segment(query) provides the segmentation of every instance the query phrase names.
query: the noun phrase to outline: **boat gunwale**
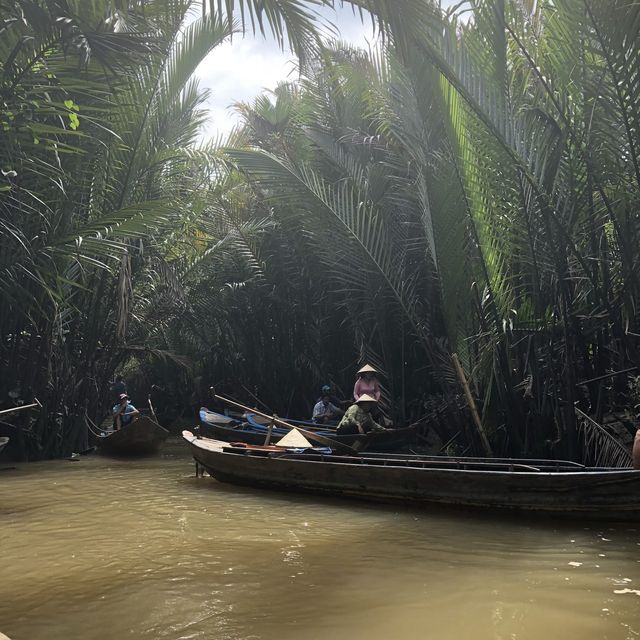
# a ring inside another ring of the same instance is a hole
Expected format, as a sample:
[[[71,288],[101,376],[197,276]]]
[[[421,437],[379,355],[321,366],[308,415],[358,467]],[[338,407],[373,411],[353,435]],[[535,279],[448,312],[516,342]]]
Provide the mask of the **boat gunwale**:
[[[599,475],[604,478],[611,478],[615,476],[637,477],[640,471],[632,468],[598,467],[585,467],[579,470],[569,469],[564,470],[500,469],[477,469],[462,468],[455,462],[442,461],[442,466],[428,466],[429,460],[422,465],[414,464],[379,464],[384,460],[379,457],[363,462],[363,457],[344,456],[317,452],[311,453],[298,453],[284,450],[280,453],[270,452],[261,452],[255,449],[235,448],[228,443],[207,438],[199,438],[192,435],[192,439],[184,437],[192,446],[205,452],[226,456],[253,457],[257,459],[270,459],[291,462],[300,462],[310,464],[315,464],[343,466],[406,470],[454,472],[468,474],[489,474],[497,476],[540,477],[592,477]],[[213,448],[201,445],[202,440],[217,444]],[[389,462],[397,462],[392,458]]]

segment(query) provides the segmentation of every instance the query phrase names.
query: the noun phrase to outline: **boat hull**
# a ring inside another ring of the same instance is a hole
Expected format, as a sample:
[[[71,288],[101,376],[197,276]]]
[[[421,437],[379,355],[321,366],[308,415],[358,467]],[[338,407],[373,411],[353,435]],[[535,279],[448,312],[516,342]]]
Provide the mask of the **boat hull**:
[[[268,427],[258,423],[241,423],[230,419],[223,415],[201,409],[200,414],[200,434],[206,437],[227,442],[243,442],[248,444],[259,445],[264,444],[268,431]],[[337,435],[335,431],[325,430],[318,431],[319,435],[356,448],[360,450],[377,451],[394,451],[410,443],[415,439],[416,431],[415,427],[406,427],[395,429],[389,429],[382,432],[371,432],[367,434]],[[283,428],[273,427],[270,443],[276,443],[289,431]]]
[[[196,461],[219,481],[282,490],[320,493],[328,495],[404,504],[423,505],[441,504],[469,508],[478,508],[565,516],[584,519],[627,520],[640,520],[640,472],[632,470],[595,470],[554,472],[502,471],[456,468],[455,463],[439,467],[431,460],[422,466],[411,456],[399,456],[395,459],[345,458],[333,456],[245,451],[235,449],[222,442],[196,438],[188,432],[183,432]]]
[[[143,416],[118,430],[105,436],[100,436],[97,443],[100,453],[111,456],[124,457],[138,457],[156,454],[168,436],[168,431],[146,416]]]

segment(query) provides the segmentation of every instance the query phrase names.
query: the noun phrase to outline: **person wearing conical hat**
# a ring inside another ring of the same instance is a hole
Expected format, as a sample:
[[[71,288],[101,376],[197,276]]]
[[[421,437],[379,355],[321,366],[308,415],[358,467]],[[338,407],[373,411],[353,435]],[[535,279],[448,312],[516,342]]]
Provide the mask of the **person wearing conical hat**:
[[[353,394],[356,403],[362,395],[366,394],[373,397],[377,403],[379,402],[381,394],[380,384],[377,377],[377,372],[375,368],[368,364],[366,364],[357,372],[358,376],[355,384]]]
[[[337,435],[365,434],[371,431],[385,431],[385,428],[374,420],[371,414],[371,409],[377,406],[377,401],[374,397],[367,394],[362,394],[356,402],[347,409],[337,428]]]

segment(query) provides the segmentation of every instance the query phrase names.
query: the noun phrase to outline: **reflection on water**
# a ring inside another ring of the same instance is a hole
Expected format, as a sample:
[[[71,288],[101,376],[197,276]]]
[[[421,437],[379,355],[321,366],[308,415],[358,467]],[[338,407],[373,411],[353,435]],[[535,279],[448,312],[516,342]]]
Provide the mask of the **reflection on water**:
[[[634,640],[640,638],[640,531],[632,527],[542,522],[440,512],[408,511],[353,502],[257,491],[220,484],[208,477],[196,479],[187,451],[176,443],[160,458],[142,461],[118,461],[97,457],[33,464],[0,473],[0,630],[15,640],[215,639],[219,640],[416,639],[533,640],[555,638],[566,640]]]

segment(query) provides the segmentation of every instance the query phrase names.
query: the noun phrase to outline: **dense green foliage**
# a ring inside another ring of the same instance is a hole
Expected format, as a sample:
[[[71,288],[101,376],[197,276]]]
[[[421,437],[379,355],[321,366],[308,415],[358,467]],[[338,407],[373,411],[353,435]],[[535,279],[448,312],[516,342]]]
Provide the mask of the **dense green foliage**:
[[[189,78],[200,59],[230,32],[225,21],[235,3],[217,3],[185,28],[186,2],[130,2],[126,11],[98,1],[76,4],[95,16],[78,15],[65,3],[69,22],[23,14],[0,33],[4,74],[1,208],[0,229],[3,307],[0,317],[2,399],[11,390],[48,397],[51,407],[32,436],[49,454],[60,452],[83,427],[85,410],[95,418],[104,407],[104,390],[112,374],[125,365],[145,392],[154,381],[189,403],[202,401],[208,384],[222,384],[245,398],[254,393],[279,413],[307,411],[320,383],[333,379],[348,395],[358,361],[371,360],[385,371],[386,401],[396,420],[431,412],[443,441],[451,439],[459,450],[480,450],[477,435],[459,410],[462,402],[450,355],[456,351],[464,363],[495,453],[568,456],[617,463],[629,458],[617,436],[601,426],[603,415],[629,406],[627,376],[602,377],[638,365],[638,208],[640,197],[640,6],[616,1],[511,2],[482,0],[444,12],[427,0],[356,0],[352,4],[370,11],[383,37],[381,46],[366,53],[338,43],[320,45],[313,33],[311,2],[242,3],[247,26],[257,14],[270,18],[264,25],[300,54],[300,80],[238,107],[245,125],[226,142],[226,150],[194,146],[204,96]],[[51,420],[55,411],[74,415],[76,420]],[[593,420],[577,420],[575,404]],[[37,36],[24,44],[24,29]]]
[[[198,243],[214,243],[227,233],[215,215],[217,163],[213,144],[196,146],[197,133],[205,115],[201,108],[206,96],[192,77],[197,66],[214,47],[230,36],[232,6],[221,7],[218,12],[203,11],[203,3],[189,0],[18,0],[1,3],[0,48],[0,169],[0,370],[0,407],[37,397],[45,404],[36,421],[9,433],[23,439],[28,456],[64,454],[82,447],[86,437],[86,416],[99,419],[107,407],[109,380],[131,358],[170,357],[180,361],[179,355],[162,351],[162,336],[182,295],[181,280],[202,256]],[[310,19],[295,0],[256,3],[261,27],[281,35],[285,24],[291,23],[290,45],[302,51],[314,40]]]

